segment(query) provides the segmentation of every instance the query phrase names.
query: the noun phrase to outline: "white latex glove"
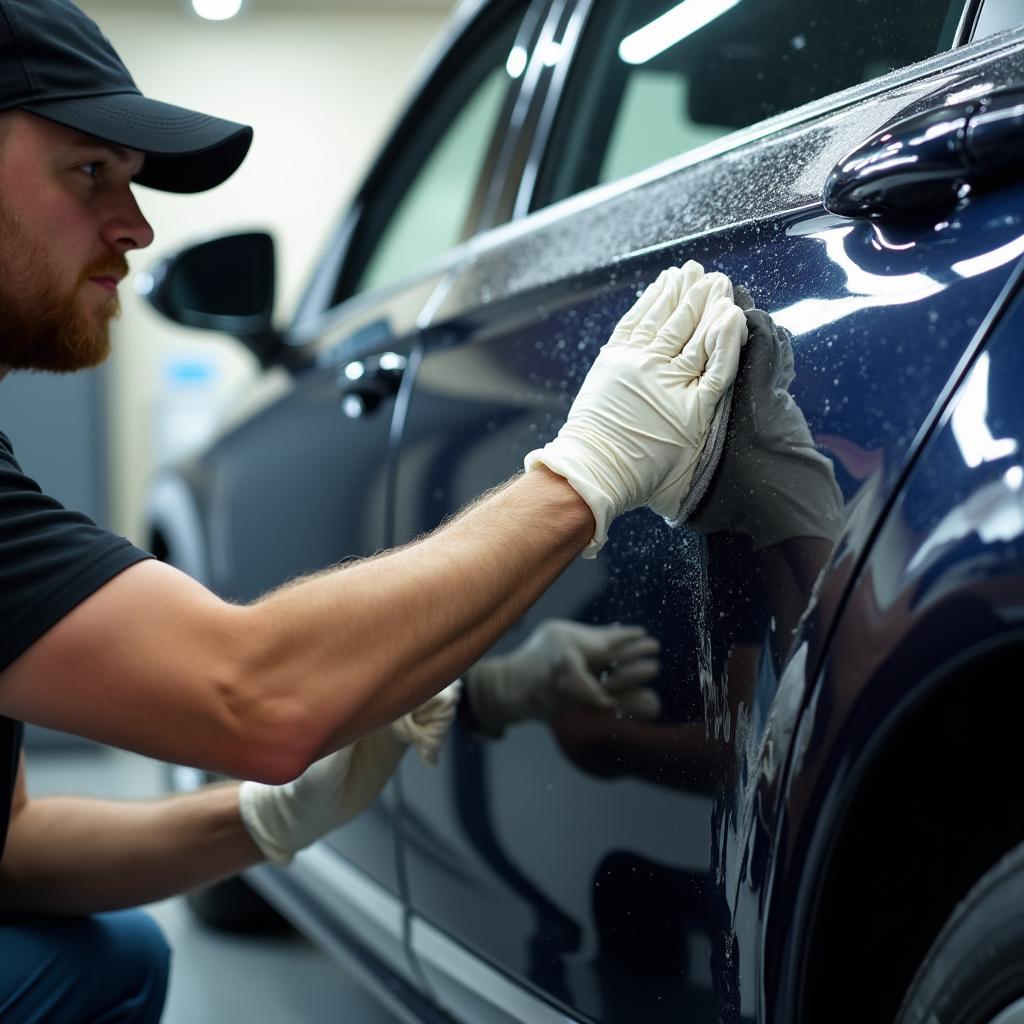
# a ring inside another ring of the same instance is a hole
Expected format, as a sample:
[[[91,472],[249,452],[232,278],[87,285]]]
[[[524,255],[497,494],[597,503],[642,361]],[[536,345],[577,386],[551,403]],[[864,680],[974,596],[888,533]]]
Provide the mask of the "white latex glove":
[[[407,747],[413,743],[426,763],[434,763],[456,710],[461,682],[457,680],[416,710],[311,765],[300,777],[285,785],[273,786],[247,781],[240,786],[239,804],[242,820],[255,843],[273,863],[287,863],[297,851],[351,820],[368,807],[387,783]]]
[[[737,378],[723,455],[707,492],[688,523],[700,532],[738,531],[750,535],[756,551],[796,537],[813,537],[833,541],[842,522],[843,500],[830,459],[818,450],[803,414],[788,390],[795,375],[790,335],[761,310],[748,311],[749,340],[744,361]]]
[[[462,686],[462,679],[451,684],[434,697],[412,712],[403,716],[390,726],[398,737],[414,747],[423,763],[429,766],[435,765],[451,725],[455,717]]]
[[[523,645],[506,655],[485,658],[466,673],[467,697],[480,732],[493,738],[501,735],[506,725],[529,719],[549,719],[560,710],[572,704],[623,712],[641,717],[656,718],[661,709],[656,692],[646,685],[658,675],[660,643],[640,626],[592,626],[554,618],[540,625]]]
[[[566,479],[589,505],[596,522],[596,533],[582,555],[592,559],[605,543],[610,525],[619,514],[645,504],[675,526],[718,402],[736,376],[741,347],[746,339],[746,324],[741,310],[734,304],[732,283],[721,273],[704,274],[702,266],[689,260],[683,267],[664,271],[622,319],[592,366],[556,439],[525,456],[526,471],[542,465]]]

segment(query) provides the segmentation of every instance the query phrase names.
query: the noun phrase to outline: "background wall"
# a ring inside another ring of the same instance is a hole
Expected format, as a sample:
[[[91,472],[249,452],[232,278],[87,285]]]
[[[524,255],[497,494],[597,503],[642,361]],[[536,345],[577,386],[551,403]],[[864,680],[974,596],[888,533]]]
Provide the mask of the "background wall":
[[[144,270],[160,257],[200,238],[253,227],[268,228],[278,241],[278,318],[284,321],[293,309],[310,268],[411,88],[424,54],[453,6],[452,0],[376,0],[362,4],[344,0],[265,0],[228,22],[204,22],[192,15],[182,0],[79,0],[81,6],[102,26],[145,94],[253,125],[256,135],[248,158],[234,178],[208,193],[181,197],[138,188],[139,203],[157,231],[152,248],[129,256],[134,272]],[[191,443],[182,433],[172,442],[157,428],[192,403],[191,427],[216,419],[226,397],[253,383],[255,363],[236,343],[175,327],[152,312],[126,283],[122,287],[123,316],[114,329],[114,353],[107,376],[111,526],[141,543],[141,499],[146,479],[156,462]]]

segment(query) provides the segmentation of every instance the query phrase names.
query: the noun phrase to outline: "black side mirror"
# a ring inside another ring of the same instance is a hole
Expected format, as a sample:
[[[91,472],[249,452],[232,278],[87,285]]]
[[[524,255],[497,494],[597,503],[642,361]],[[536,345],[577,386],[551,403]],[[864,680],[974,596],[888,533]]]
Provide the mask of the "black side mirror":
[[[150,272],[150,278],[141,289],[156,310],[174,322],[190,327],[227,333],[236,337],[257,356],[263,367],[275,362],[282,347],[281,337],[272,326],[275,285],[275,260],[273,239],[266,232],[251,232],[217,238],[194,245],[159,262]]]

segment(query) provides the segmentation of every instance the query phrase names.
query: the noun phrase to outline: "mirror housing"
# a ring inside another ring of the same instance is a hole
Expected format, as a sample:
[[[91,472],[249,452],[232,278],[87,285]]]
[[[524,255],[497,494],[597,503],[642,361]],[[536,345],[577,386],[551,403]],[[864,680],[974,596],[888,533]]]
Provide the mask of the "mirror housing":
[[[252,351],[264,368],[283,359],[282,337],[273,327],[272,319],[275,291],[275,256],[273,239],[267,232],[248,232],[220,237],[193,245],[160,261],[150,271],[148,277],[140,277],[138,288],[153,308],[172,321],[188,327],[231,334]]]

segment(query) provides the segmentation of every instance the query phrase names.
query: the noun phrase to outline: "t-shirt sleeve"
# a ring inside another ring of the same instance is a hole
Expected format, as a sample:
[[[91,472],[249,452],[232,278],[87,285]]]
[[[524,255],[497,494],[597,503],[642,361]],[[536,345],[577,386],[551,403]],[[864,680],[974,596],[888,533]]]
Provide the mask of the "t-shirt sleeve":
[[[121,571],[151,556],[125,539],[100,528],[84,515],[65,509],[59,502],[43,494],[38,485],[20,470],[6,437],[0,433],[0,671],[7,666],[69,612]]]

